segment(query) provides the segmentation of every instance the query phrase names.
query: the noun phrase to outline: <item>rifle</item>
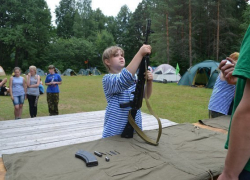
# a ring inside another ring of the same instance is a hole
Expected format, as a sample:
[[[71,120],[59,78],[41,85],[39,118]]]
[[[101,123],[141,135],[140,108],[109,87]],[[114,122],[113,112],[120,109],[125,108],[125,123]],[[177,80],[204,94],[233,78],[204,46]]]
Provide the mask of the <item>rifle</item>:
[[[129,112],[128,118],[128,122],[125,127],[121,135],[121,137],[126,138],[133,138],[134,129],[137,133],[143,140],[152,145],[158,145],[159,140],[161,135],[162,127],[160,119],[155,115],[151,108],[147,99],[147,93],[145,90],[145,98],[147,106],[151,114],[154,115],[158,122],[159,126],[159,131],[158,136],[156,142],[153,141],[145,135],[141,129],[139,128],[135,122],[135,118],[138,110],[141,108],[143,100],[144,92],[144,88],[147,89],[147,87],[145,87],[145,82],[147,82],[147,76],[145,79],[145,74],[147,75],[148,65],[149,67],[149,62],[150,58],[148,53],[146,56],[144,56],[139,66],[137,75],[138,79],[136,83],[136,87],[134,92],[131,93],[134,94],[134,100],[127,103],[121,104],[120,105],[121,108],[129,107],[130,105],[131,109]],[[146,35],[146,39],[144,44],[148,44],[148,37],[152,32],[150,28],[151,26],[151,20],[149,19],[147,20]]]

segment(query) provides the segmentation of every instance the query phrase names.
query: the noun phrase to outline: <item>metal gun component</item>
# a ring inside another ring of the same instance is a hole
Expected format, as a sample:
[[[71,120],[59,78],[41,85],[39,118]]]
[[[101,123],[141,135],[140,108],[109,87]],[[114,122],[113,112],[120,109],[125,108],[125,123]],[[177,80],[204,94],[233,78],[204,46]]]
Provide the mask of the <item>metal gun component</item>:
[[[99,152],[100,153],[103,155],[107,155],[105,153]]]
[[[109,151],[113,154],[116,155],[116,153],[112,151]]]
[[[109,162],[111,160],[107,157],[105,157],[106,162]]]
[[[94,154],[98,156],[98,157],[102,157],[102,154],[100,152],[94,151]]]
[[[106,153],[111,156],[113,155],[107,152]]]
[[[119,155],[120,153],[118,151],[114,150],[114,152],[118,153]]]
[[[98,164],[98,162],[95,156],[91,153],[87,151],[80,150],[76,152],[75,157],[80,159],[84,161],[85,162],[87,167],[91,167],[99,165]]]

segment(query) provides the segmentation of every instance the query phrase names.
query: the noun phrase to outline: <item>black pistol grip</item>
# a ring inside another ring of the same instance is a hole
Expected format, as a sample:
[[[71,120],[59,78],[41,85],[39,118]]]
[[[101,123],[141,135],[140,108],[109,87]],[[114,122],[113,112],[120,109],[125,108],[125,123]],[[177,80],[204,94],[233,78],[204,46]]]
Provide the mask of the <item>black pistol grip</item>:
[[[80,159],[84,161],[85,162],[87,167],[91,167],[99,165],[98,164],[98,162],[95,156],[91,153],[87,151],[80,150],[76,152],[75,157]]]

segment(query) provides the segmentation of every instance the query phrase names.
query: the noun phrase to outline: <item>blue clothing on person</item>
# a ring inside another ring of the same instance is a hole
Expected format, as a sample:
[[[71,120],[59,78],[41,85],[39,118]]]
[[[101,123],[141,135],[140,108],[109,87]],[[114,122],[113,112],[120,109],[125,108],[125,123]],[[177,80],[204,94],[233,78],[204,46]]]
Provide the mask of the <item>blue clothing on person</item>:
[[[56,82],[61,82],[62,80],[60,75],[56,73],[54,74],[49,74],[46,76],[45,83]],[[52,85],[48,85],[47,88],[47,93],[59,93],[60,91],[59,92],[59,88],[58,84],[54,84]]]
[[[20,76],[21,77],[13,77],[12,82],[12,94],[14,97],[17,96],[21,96],[25,95],[24,86],[23,87],[24,79],[24,78]]]
[[[220,75],[219,75],[215,83],[212,94],[210,99],[208,108],[209,110],[221,113],[225,115],[228,115],[228,112],[231,104],[234,97],[235,91],[235,85],[232,85],[228,84],[226,80],[221,80]]]
[[[126,103],[132,100],[133,100],[134,95],[130,93],[134,91],[135,91],[135,85],[136,87],[135,80],[136,80],[129,71],[125,68],[123,68],[120,74],[108,74],[104,76],[102,82],[105,95],[108,104],[106,108],[106,110],[104,122],[103,138],[111,136],[118,135],[122,133],[128,121],[128,114],[131,107],[121,108],[120,109],[120,104],[122,103]],[[135,120],[138,126],[138,127],[142,129],[142,122],[141,111],[139,110],[138,109]]]

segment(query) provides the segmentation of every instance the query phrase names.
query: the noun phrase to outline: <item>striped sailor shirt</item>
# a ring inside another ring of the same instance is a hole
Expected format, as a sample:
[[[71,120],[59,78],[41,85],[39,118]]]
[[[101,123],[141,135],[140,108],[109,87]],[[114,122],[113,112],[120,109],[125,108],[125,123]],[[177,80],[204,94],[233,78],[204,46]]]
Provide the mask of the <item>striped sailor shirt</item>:
[[[105,95],[108,104],[107,104],[104,122],[103,138],[111,136],[118,135],[122,133],[128,121],[128,114],[131,107],[121,108],[120,109],[120,104],[122,103],[126,103],[132,100],[133,100],[134,95],[130,93],[134,91],[135,91],[136,82],[136,78],[132,76],[132,74],[125,68],[123,68],[121,72],[118,74],[106,74],[103,78],[102,82]],[[142,122],[141,113],[139,109],[137,113],[135,120],[138,126],[142,129]]]
[[[228,84],[226,80],[221,80],[219,75],[215,83],[212,94],[210,99],[208,108],[209,110],[221,113],[225,115],[228,115],[228,112],[231,104],[234,97],[235,91],[235,85],[232,85]]]

